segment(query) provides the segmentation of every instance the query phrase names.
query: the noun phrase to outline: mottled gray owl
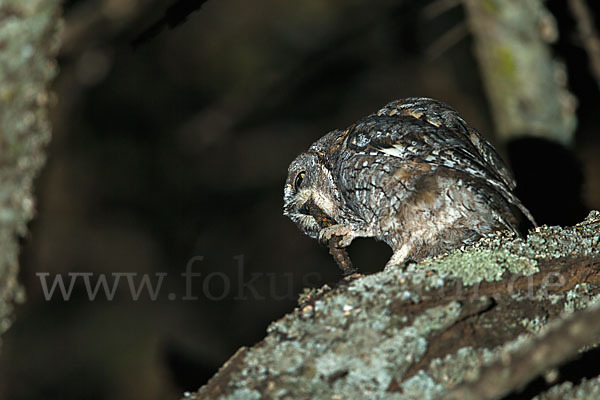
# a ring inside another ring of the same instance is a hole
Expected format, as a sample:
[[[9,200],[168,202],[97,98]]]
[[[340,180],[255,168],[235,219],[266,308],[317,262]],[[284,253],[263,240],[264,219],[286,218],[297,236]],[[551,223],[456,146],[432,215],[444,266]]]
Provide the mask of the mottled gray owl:
[[[356,237],[373,237],[386,243],[394,250],[388,265],[400,264],[407,260],[419,260],[475,241],[498,230],[509,230],[519,233],[519,224],[523,214],[535,225],[534,219],[513,193],[516,183],[495,149],[460,117],[455,110],[442,102],[427,98],[408,98],[392,102],[346,129],[332,131],[314,143],[307,152],[300,154],[290,165],[284,191],[284,213],[308,236],[326,242],[334,236],[342,237],[338,245],[345,248]],[[316,205],[332,222],[331,226],[323,226],[311,210],[310,204]]]

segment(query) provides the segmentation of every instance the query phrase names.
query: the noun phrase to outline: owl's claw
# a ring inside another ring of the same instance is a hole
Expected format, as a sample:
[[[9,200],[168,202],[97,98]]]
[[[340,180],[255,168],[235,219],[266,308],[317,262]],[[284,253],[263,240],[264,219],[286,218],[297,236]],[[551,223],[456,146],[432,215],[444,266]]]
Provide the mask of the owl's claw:
[[[337,224],[322,229],[319,233],[319,242],[323,244],[328,245],[330,240],[335,236],[342,238],[337,240],[336,247],[342,248],[350,245],[352,241],[356,236],[353,228],[349,225]]]

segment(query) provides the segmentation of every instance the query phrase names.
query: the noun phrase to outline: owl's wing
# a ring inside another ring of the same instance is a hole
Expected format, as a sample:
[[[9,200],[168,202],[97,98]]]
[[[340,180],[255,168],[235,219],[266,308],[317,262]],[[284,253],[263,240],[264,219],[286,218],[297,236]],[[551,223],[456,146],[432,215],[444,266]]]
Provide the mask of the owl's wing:
[[[393,128],[372,136],[372,143],[375,147],[384,148],[408,142],[421,151],[432,151],[435,157],[441,151],[444,159],[443,150],[455,149],[459,156],[463,156],[465,161],[473,163],[488,172],[487,179],[491,171],[494,178],[505,183],[511,190],[515,188],[516,184],[509,169],[494,148],[475,130],[469,127],[453,108],[442,102],[428,98],[409,98],[389,103],[370,118],[380,121],[381,117],[387,116],[391,118],[386,125],[397,125],[396,129]]]
[[[350,128],[346,140],[347,147],[355,152],[372,155],[383,154],[401,159],[407,162],[420,162],[468,173],[470,175],[484,180],[497,189],[508,201],[516,206],[535,224],[533,217],[512,192],[516,184],[509,170],[493,147],[473,129],[469,128],[453,109],[443,103],[434,100],[419,98],[390,103],[376,114],[367,117]]]
[[[469,140],[465,140],[464,133],[457,129],[441,125],[436,126],[423,119],[400,115],[401,116],[388,116],[368,117],[352,127],[347,138],[347,147],[355,152],[373,155],[383,153],[407,161],[416,161],[463,171],[487,180],[491,179],[496,180],[512,189],[514,182],[506,172],[496,168],[497,163],[489,165],[478,149]]]

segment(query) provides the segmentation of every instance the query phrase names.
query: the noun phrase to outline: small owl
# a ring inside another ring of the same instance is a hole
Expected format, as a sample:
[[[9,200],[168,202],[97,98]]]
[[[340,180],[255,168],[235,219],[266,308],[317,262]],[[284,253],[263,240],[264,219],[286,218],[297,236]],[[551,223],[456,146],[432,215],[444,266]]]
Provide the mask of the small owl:
[[[410,260],[417,261],[476,241],[499,230],[508,230],[518,233],[523,215],[535,226],[534,218],[514,194],[515,180],[491,144],[465,122],[454,109],[442,102],[427,98],[409,98],[392,102],[344,130],[335,130],[322,137],[291,163],[284,189],[284,213],[307,235],[327,244],[332,237],[338,238],[337,246],[346,248],[356,237],[373,237],[386,243],[392,248],[393,254],[387,265],[398,265]]]

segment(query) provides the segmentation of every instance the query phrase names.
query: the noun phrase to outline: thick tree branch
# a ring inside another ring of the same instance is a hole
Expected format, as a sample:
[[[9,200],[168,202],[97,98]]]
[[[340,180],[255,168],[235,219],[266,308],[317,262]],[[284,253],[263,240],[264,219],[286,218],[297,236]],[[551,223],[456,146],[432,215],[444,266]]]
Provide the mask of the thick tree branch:
[[[200,391],[185,398],[336,398],[445,398],[455,388],[463,393],[489,387],[495,373],[502,373],[505,379],[496,381],[486,398],[499,398],[501,394],[518,389],[550,367],[559,365],[571,357],[583,346],[594,342],[597,326],[586,317],[566,317],[575,311],[585,309],[600,297],[600,212],[592,212],[583,223],[569,228],[540,226],[525,240],[506,234],[482,240],[474,246],[400,269],[391,268],[376,274],[343,281],[334,289],[325,288],[304,296],[296,310],[270,326],[264,340],[251,348],[240,350]],[[570,386],[572,390],[600,390],[592,381]],[[563,327],[548,331],[544,329],[553,321]],[[546,360],[537,358],[547,354]]]
[[[561,363],[576,357],[580,349],[600,343],[600,308],[597,303],[589,308],[570,316],[531,341],[525,350],[521,349],[513,354],[503,357],[495,363],[482,371],[481,375],[474,384],[466,384],[455,389],[446,396],[447,400],[494,399],[500,398],[516,388],[520,388],[533,379]]]

